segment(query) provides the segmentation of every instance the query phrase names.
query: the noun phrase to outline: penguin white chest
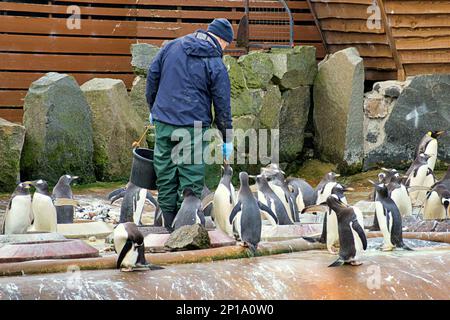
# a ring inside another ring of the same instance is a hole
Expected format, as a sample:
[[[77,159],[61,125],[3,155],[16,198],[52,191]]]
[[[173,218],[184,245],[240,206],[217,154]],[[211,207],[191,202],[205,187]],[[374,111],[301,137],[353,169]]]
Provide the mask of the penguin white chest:
[[[401,215],[404,216],[408,216],[412,214],[412,206],[411,199],[408,194],[406,187],[403,185],[400,186],[402,187],[394,189],[391,193],[391,198],[397,206]]]
[[[269,186],[281,201],[283,204],[292,222],[294,222],[291,212],[291,209],[289,204],[289,200],[287,199],[284,191],[283,188],[270,182],[269,181]]]
[[[446,217],[445,207],[442,204],[441,199],[436,191],[432,191],[429,197],[426,201],[425,203],[424,214],[424,219],[445,219]]]
[[[328,212],[327,213],[327,246],[328,250],[331,250],[331,247],[335,245],[339,240],[338,226],[338,222],[336,213],[332,210]]]
[[[316,203],[317,205],[322,203],[326,201],[326,200],[331,194],[332,190],[337,183],[335,182],[328,182],[324,187],[322,193],[319,189],[319,192]]]
[[[36,192],[33,197],[32,207],[34,218],[33,228],[35,231],[50,232],[57,232],[57,214],[56,209],[50,197]]]
[[[235,204],[235,200],[234,188],[230,191],[226,186],[221,183],[216,190],[214,194],[212,212],[213,217],[214,215],[214,220],[217,226],[223,231],[229,235],[233,237],[233,230],[231,225],[229,222],[229,217],[233,208]]]
[[[392,218],[392,214],[389,212],[386,213],[391,216],[389,216],[389,226],[387,222],[388,219],[386,215],[385,217],[384,211],[384,207],[382,203],[378,201],[375,202],[375,203],[377,219],[378,219],[380,229],[383,235],[384,245],[386,247],[392,248],[394,247],[391,241],[391,230],[393,221]]]
[[[136,193],[136,197],[135,206],[133,209],[133,221],[136,225],[140,225],[144,207],[146,199],[147,193],[147,189],[140,189],[138,193]]]
[[[125,256],[121,264],[122,267],[129,268],[135,267],[138,257],[138,251],[134,243],[132,247]]]
[[[432,171],[433,170],[434,170],[437,158],[438,150],[438,143],[436,139],[432,139],[427,145],[424,153],[430,155],[430,157],[427,161],[428,165]]]
[[[31,215],[32,211],[31,204],[31,195],[20,195],[14,197],[11,202],[11,208],[6,212],[5,225],[5,234],[22,234],[26,233],[28,228],[31,224]]]

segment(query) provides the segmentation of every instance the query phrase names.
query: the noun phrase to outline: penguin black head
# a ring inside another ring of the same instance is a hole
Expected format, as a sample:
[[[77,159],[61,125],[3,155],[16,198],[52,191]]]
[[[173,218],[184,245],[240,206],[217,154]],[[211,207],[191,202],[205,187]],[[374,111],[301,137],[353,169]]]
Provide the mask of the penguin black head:
[[[327,198],[326,202],[327,206],[337,213],[341,208],[345,208],[348,206],[343,202],[342,202],[338,195],[334,194],[332,194]]]
[[[66,185],[70,185],[73,181],[79,178],[78,176],[72,176],[67,174],[62,176],[61,176],[58,182]]]
[[[388,197],[388,190],[387,186],[383,183],[376,183],[371,180],[368,181],[374,186],[377,193],[379,195],[382,197]]]
[[[333,172],[330,172],[325,175],[325,180],[329,181],[330,182],[335,182],[337,177],[340,177],[340,174],[337,174]]]
[[[15,193],[19,195],[27,195],[29,194],[29,190],[30,186],[29,182],[22,182],[18,184],[15,190]]]
[[[191,196],[195,196],[195,194],[191,188],[185,188],[183,191],[183,197],[185,198]]]
[[[239,173],[239,177],[241,186],[248,186],[249,184],[249,177],[247,172],[244,171]]]
[[[275,163],[272,163],[267,166],[261,169],[261,174],[265,176],[268,179],[277,179],[283,181],[284,181],[284,178],[285,172],[279,168],[279,165]]]
[[[221,167],[223,171],[223,176],[230,176],[230,178],[233,174],[233,170],[231,166],[227,163],[226,163]]]
[[[435,139],[437,139],[445,133],[447,131],[429,131],[427,134],[431,137]]]
[[[30,184],[35,188],[38,193],[47,194],[48,194],[48,184],[45,180],[39,179],[40,180],[31,181]]]
[[[350,191],[354,191],[354,189],[352,188],[347,187],[342,185],[338,183],[332,189],[331,194],[334,195],[338,196],[339,199],[341,199],[345,198],[344,192]]]

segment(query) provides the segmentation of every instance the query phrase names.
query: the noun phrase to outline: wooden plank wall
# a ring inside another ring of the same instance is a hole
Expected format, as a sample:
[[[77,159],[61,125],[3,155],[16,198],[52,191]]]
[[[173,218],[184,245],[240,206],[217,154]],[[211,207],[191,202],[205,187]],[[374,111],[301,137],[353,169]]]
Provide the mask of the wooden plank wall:
[[[406,77],[420,74],[443,73],[450,73],[450,0],[309,0],[320,25],[326,47],[332,53],[347,47],[353,46],[357,48],[364,59],[366,70],[366,79],[371,80],[402,79]],[[367,19],[374,13],[369,8],[374,2],[380,7],[381,28],[375,29],[368,28]]]
[[[239,20],[244,14],[243,1],[229,0],[82,0],[67,1],[51,0],[18,1],[3,0],[0,4],[0,116],[14,122],[21,122],[23,113],[22,109],[24,97],[30,84],[47,72],[53,71],[72,74],[80,84],[94,77],[106,77],[122,79],[130,89],[134,77],[130,65],[130,44],[140,42],[161,45],[163,41],[175,38],[205,27],[213,18],[226,17],[233,23],[236,33]],[[323,58],[325,53],[321,38],[306,0],[287,1],[295,20],[295,44],[313,45],[317,47],[318,58]],[[67,10],[70,5],[80,6],[81,20],[81,29],[71,29],[67,27],[67,19],[73,12]],[[262,25],[258,27],[259,41],[269,40],[274,30],[271,25]],[[269,8],[274,4],[269,1],[257,0],[252,1],[252,5]],[[262,17],[267,20],[271,20],[270,13],[262,12]]]

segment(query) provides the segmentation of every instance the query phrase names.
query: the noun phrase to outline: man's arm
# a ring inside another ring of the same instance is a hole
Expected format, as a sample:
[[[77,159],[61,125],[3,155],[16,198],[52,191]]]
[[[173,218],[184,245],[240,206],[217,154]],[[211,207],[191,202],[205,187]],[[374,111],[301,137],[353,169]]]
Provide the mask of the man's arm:
[[[159,86],[160,79],[161,75],[162,63],[163,50],[163,47],[155,57],[149,68],[147,76],[146,89],[146,98],[150,112],[152,108],[155,101]]]
[[[231,89],[229,76],[225,66],[221,63],[218,63],[213,70],[211,80],[211,91],[215,114],[215,122],[217,127],[222,134],[223,142],[232,142],[232,130],[226,130],[228,129],[232,129],[232,122],[230,100],[230,91]]]

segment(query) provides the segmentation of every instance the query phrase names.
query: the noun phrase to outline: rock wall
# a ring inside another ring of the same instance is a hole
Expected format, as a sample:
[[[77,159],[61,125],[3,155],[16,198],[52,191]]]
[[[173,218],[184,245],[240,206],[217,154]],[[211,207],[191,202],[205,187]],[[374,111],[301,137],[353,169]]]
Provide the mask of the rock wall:
[[[440,75],[422,75],[411,78],[404,82],[388,81],[374,84],[373,91],[366,94],[365,103],[365,127],[364,131],[365,143],[364,169],[368,169],[381,166],[400,168],[406,168],[414,158],[415,149],[421,138],[429,131],[450,130],[450,75],[442,74]],[[439,139],[439,153],[440,167],[445,170],[450,163],[450,136],[448,133]]]
[[[20,159],[25,137],[25,128],[20,125],[12,123],[4,119],[0,118],[0,192],[12,192],[15,188],[17,182],[20,181]]]

